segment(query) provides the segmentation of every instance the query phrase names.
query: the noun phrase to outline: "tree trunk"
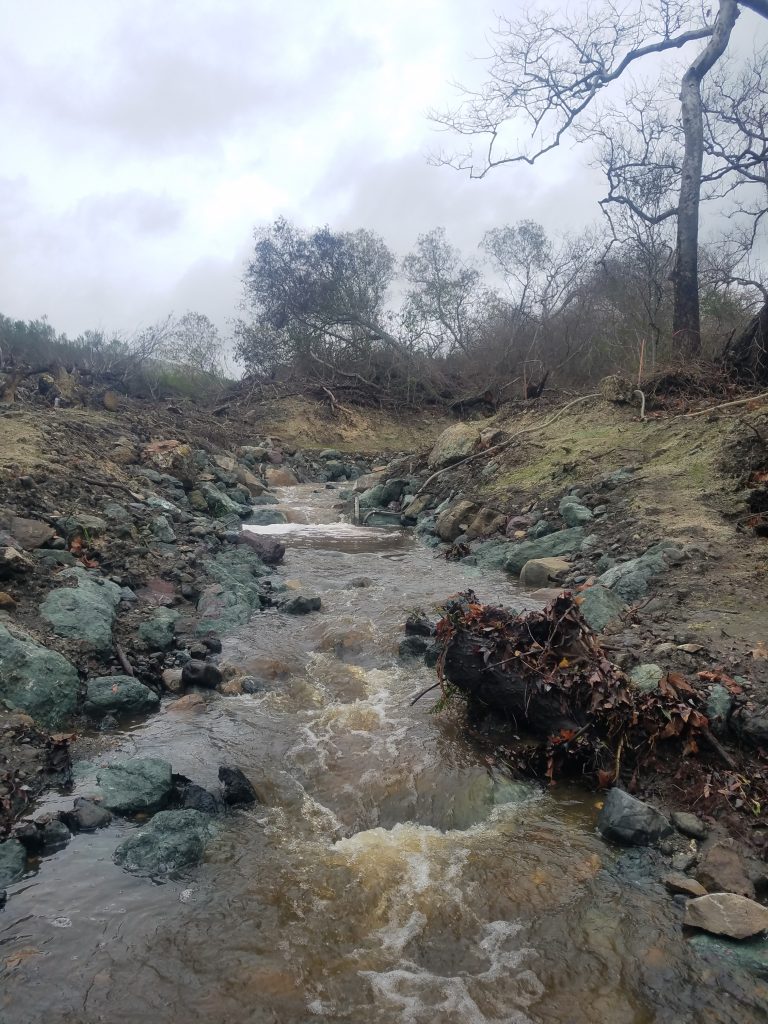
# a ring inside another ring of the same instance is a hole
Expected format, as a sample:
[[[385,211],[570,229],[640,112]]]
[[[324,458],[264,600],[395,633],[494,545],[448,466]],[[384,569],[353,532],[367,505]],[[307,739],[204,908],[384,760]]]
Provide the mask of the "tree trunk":
[[[739,376],[761,384],[768,384],[768,301],[766,301],[759,311],[749,322],[742,332],[729,342],[723,355],[724,364],[735,371]]]
[[[675,344],[680,353],[687,356],[698,355],[701,349],[698,271],[698,250],[699,212],[703,158],[703,109],[700,83],[725,50],[738,15],[736,0],[720,0],[718,16],[714,31],[703,51],[699,54],[683,76],[680,95],[682,121],[685,144],[677,222],[677,240],[675,265],[672,277],[674,285],[673,336]]]

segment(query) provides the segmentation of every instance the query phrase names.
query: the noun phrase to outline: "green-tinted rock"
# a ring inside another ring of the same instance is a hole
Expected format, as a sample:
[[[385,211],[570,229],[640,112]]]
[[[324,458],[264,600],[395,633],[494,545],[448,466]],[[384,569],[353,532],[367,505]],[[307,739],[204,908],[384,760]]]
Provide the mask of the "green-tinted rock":
[[[580,597],[579,607],[583,617],[592,630],[600,632],[615,618],[623,611],[626,605],[619,596],[606,588],[596,584],[586,590]]]
[[[174,627],[179,617],[179,612],[173,609],[162,607],[154,611],[150,619],[140,625],[138,629],[138,634],[143,643],[151,650],[156,651],[168,650],[173,644],[175,639]]]
[[[156,709],[159,704],[159,697],[155,692],[135,678],[127,675],[99,676],[88,680],[86,689],[85,710],[89,715],[120,714],[142,714]]]
[[[712,731],[717,735],[722,735],[727,731],[729,718],[734,706],[734,699],[728,690],[720,684],[715,684],[709,694],[706,709]]]
[[[241,504],[236,502],[209,482],[199,484],[199,491],[202,495],[211,514],[220,518],[227,515],[234,515],[245,519],[252,511],[250,505]]]
[[[0,890],[21,878],[25,870],[26,860],[26,853],[23,845],[17,839],[10,839],[0,843]]]
[[[527,561],[532,559],[564,555],[574,553],[579,549],[584,537],[584,530],[580,527],[574,527],[569,529],[549,534],[545,536],[511,545],[505,565],[508,571],[518,575]]]
[[[575,496],[566,496],[561,501],[559,505],[559,510],[563,519],[569,527],[574,527],[583,525],[593,519],[593,514],[587,507],[580,503]]]
[[[197,810],[184,809],[161,812],[155,815],[148,824],[122,842],[114,852],[114,861],[130,873],[159,879],[199,863],[203,858],[206,845],[216,831],[209,815]]]
[[[57,519],[56,524],[59,531],[69,540],[77,536],[87,538],[91,536],[99,536],[107,530],[107,523],[102,517],[79,513]]]
[[[503,569],[512,551],[518,545],[502,540],[493,540],[480,545],[473,553],[463,560],[464,564],[474,565],[486,570],[491,569]]]
[[[269,574],[269,570],[254,551],[244,545],[239,545],[233,549],[226,549],[204,564],[205,572],[216,583],[204,589],[198,601],[197,608],[199,619],[196,629],[200,635],[214,630],[219,635],[246,623],[264,603],[263,592],[260,579]]]
[[[152,811],[161,808],[167,803],[172,791],[172,769],[170,763],[154,758],[138,758],[127,761],[114,763],[98,771],[97,778],[101,788],[103,806],[118,814],[127,814],[143,811]]]
[[[28,638],[14,636],[4,627],[0,626],[0,699],[10,707],[27,713],[45,727],[56,728],[66,723],[76,711],[80,683],[77,671],[63,656],[40,645]]]
[[[275,495],[268,493],[263,493],[263,494],[251,497],[250,501],[253,506],[263,506],[279,504],[279,500]]]
[[[119,586],[81,567],[64,570],[59,576],[58,580],[75,581],[76,586],[57,589],[48,594],[40,608],[40,613],[57,635],[80,641],[100,653],[109,653],[112,648],[112,628],[121,591]]]
[[[177,539],[169,519],[164,515],[157,515],[150,521],[150,528],[153,535],[162,543],[175,543]]]
[[[266,526],[278,524],[283,524],[287,522],[287,518],[284,512],[268,508],[256,508],[254,509],[249,509],[248,523],[252,525]]]
[[[335,460],[328,460],[325,465],[325,471],[329,482],[346,478],[346,467],[341,461]]]
[[[656,690],[661,679],[664,673],[660,666],[652,663],[644,663],[634,667],[629,674],[630,682],[633,688],[643,692],[651,692]]]
[[[749,940],[739,940],[699,933],[692,936],[689,942],[700,954],[708,959],[716,959],[728,965],[729,969],[740,969],[763,978],[768,978],[768,940],[761,938]]]
[[[670,559],[677,556],[682,557],[677,547],[670,542],[663,542],[650,548],[641,556],[617,565],[603,573],[598,580],[600,584],[611,589],[625,601],[631,603],[644,596],[647,591],[650,578],[666,570]]]

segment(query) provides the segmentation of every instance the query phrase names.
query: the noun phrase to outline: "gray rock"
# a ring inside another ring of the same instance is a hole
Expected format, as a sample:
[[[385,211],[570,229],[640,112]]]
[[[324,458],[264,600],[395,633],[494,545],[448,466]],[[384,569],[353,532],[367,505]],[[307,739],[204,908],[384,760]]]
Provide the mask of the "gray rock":
[[[712,731],[717,736],[724,736],[728,731],[729,721],[734,705],[734,698],[726,688],[720,684],[715,684],[712,688],[708,697],[706,708]]]
[[[519,543],[511,545],[505,565],[508,571],[519,575],[525,563],[533,559],[561,556],[574,553],[579,549],[584,537],[584,530],[580,527],[575,527],[533,539],[527,539]]]
[[[22,843],[15,839],[9,839],[0,843],[0,889],[20,879],[24,873],[26,864],[26,852]]]
[[[758,709],[745,707],[733,713],[730,719],[730,724],[733,730],[742,742],[754,748],[768,747],[768,707],[763,707]]]
[[[58,519],[56,523],[58,531],[65,536],[70,541],[79,535],[87,541],[91,536],[98,536],[107,531],[107,522],[101,517],[80,513],[76,513],[69,516]]]
[[[658,685],[664,674],[663,670],[658,665],[651,663],[643,663],[636,666],[630,671],[629,676],[630,683],[633,688],[642,692],[652,692],[658,689]]]
[[[722,892],[735,893],[752,899],[755,895],[755,887],[749,875],[748,866],[733,839],[727,839],[710,845],[702,854],[696,869],[695,876],[708,892]]]
[[[554,557],[533,559],[526,562],[520,573],[520,584],[526,588],[533,589],[550,586],[551,583],[561,581],[571,569],[571,565],[562,558]]]
[[[472,454],[479,442],[480,434],[477,428],[467,423],[457,423],[446,429],[438,438],[428,458],[429,469],[438,469],[451,464]]]
[[[624,791],[614,787],[608,793],[598,819],[598,829],[605,838],[624,845],[642,846],[652,844],[673,831],[668,820],[655,808],[633,797]]]
[[[685,907],[684,922],[686,926],[700,929],[714,934],[726,936],[737,939],[749,938],[768,929],[768,909],[748,898],[732,893],[715,893],[690,900]]]
[[[198,863],[203,859],[206,846],[216,831],[209,815],[195,809],[183,809],[158,812],[148,824],[122,842],[115,850],[113,861],[132,874],[151,877],[159,880]]]
[[[582,526],[593,519],[593,514],[587,507],[580,503],[575,496],[570,495],[563,498],[559,505],[559,512],[568,527],[573,527]]]
[[[579,600],[579,609],[584,619],[593,631],[600,632],[627,607],[625,602],[616,594],[602,586],[595,584],[584,591]]]
[[[182,687],[197,686],[212,689],[219,685],[223,680],[222,672],[218,667],[210,662],[192,659],[183,666],[181,677]]]
[[[279,504],[279,500],[275,495],[268,493],[264,493],[259,495],[252,495],[250,501],[253,506],[265,506]]]
[[[221,766],[218,771],[218,776],[223,788],[225,802],[229,805],[250,804],[256,802],[258,798],[254,787],[244,774],[241,769],[233,766]]]
[[[29,714],[45,727],[56,728],[66,723],[76,711],[80,684],[78,672],[63,656],[40,645],[28,638],[14,636],[4,627],[0,625],[0,697],[9,707]]]
[[[183,794],[183,807],[186,809],[191,809],[212,815],[219,813],[222,809],[222,804],[219,798],[209,791],[202,787],[194,783],[190,783],[184,787]]]
[[[478,510],[477,504],[467,500],[461,500],[451,505],[438,516],[436,526],[436,531],[439,537],[445,542],[450,543],[457,539],[468,527]]]
[[[137,758],[127,761],[114,763],[98,771],[97,778],[101,788],[104,807],[118,814],[129,814],[141,811],[157,810],[167,803],[173,789],[171,764],[157,758]]]
[[[154,536],[162,543],[175,543],[177,538],[170,521],[165,515],[157,515],[150,522],[150,528]]]
[[[155,651],[165,651],[172,647],[175,641],[175,625],[179,617],[179,612],[166,606],[155,609],[150,619],[140,624],[138,631],[139,637],[148,649]]]
[[[110,581],[79,567],[65,570],[59,574],[58,581],[75,581],[75,586],[57,589],[48,594],[40,608],[40,613],[57,635],[82,642],[99,653],[106,654],[112,651],[112,628],[122,589]]]
[[[53,818],[44,823],[42,830],[43,847],[45,852],[51,852],[62,848],[70,841],[72,834],[65,822],[57,818]]]
[[[265,565],[277,565],[283,560],[286,549],[284,544],[275,538],[257,534],[245,529],[237,535],[235,543],[245,545],[254,551]]]
[[[463,560],[464,564],[474,565],[484,569],[503,569],[512,549],[515,545],[507,541],[499,540],[492,540],[482,544],[470,555]]]
[[[102,806],[94,801],[84,797],[76,797],[71,811],[64,812],[63,817],[65,822],[73,832],[89,832],[108,826],[112,819],[111,813]]]
[[[26,555],[13,546],[0,547],[0,579],[9,579],[22,576],[33,570],[34,566],[34,562]]]
[[[708,831],[706,826],[697,815],[689,812],[672,812],[671,817],[672,824],[679,832],[689,837],[699,840],[705,839]]]
[[[88,680],[84,706],[87,714],[94,716],[110,713],[117,715],[126,715],[141,714],[155,710],[159,704],[159,697],[155,692],[135,678],[127,675],[96,677]]]
[[[279,606],[281,610],[289,614],[298,615],[302,615],[321,610],[321,599],[317,596],[307,596],[298,594],[281,602]]]
[[[672,562],[682,555],[679,548],[671,542],[665,541],[650,548],[642,555],[619,564],[603,573],[598,580],[599,584],[612,590],[626,602],[631,603],[645,595],[651,578],[665,571]]]
[[[279,510],[268,508],[249,509],[248,523],[252,525],[266,526],[278,524],[284,524],[288,521],[285,513]]]
[[[202,482],[198,489],[212,515],[219,518],[225,515],[232,515],[242,518],[248,517],[252,511],[251,507],[234,501],[223,492],[209,482]]]

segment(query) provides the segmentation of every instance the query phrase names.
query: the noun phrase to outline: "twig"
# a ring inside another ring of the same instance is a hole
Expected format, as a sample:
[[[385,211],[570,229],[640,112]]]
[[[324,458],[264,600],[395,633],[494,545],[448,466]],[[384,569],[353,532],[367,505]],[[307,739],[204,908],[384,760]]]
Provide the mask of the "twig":
[[[755,401],[759,401],[768,399],[768,391],[757,395],[751,396],[741,399],[724,403],[691,413],[681,414],[681,418],[690,418],[700,416],[718,410],[744,404]]]
[[[735,771],[737,767],[736,763],[711,732],[710,730],[704,729],[701,734],[712,748],[729,768]]]
[[[117,482],[100,480],[86,476],[80,475],[79,477],[79,481],[93,485],[108,488],[118,489],[124,491],[135,499],[137,496],[127,485]]]
[[[414,496],[420,495],[433,480],[449,470],[455,469],[479,458],[488,456],[506,448],[523,435],[535,430],[539,431],[548,426],[572,406],[584,401],[598,397],[597,392],[584,396],[580,396],[559,409],[556,413],[542,424],[532,424],[514,434],[502,443],[469,456],[457,462],[438,470],[426,479]]]
[[[124,672],[128,675],[133,677],[135,674],[134,670],[124,652],[119,644],[115,643],[114,647],[117,658]]]
[[[433,690],[438,688],[441,686],[441,682],[439,680],[438,682],[430,686],[418,694],[415,698],[411,700],[409,706],[412,706],[419,700],[424,696]]]

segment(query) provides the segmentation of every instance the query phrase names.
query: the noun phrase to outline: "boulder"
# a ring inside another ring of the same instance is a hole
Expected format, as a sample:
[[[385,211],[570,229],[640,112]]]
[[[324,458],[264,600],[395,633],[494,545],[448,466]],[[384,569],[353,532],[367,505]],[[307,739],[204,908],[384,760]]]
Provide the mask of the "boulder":
[[[400,501],[408,483],[406,479],[397,478],[378,483],[374,486],[366,490],[360,495],[359,502],[361,508],[386,508],[390,503]]]
[[[662,542],[647,550],[643,555],[610,568],[599,577],[597,583],[610,589],[626,602],[631,603],[645,595],[651,578],[666,570],[671,563],[680,560],[683,556],[681,550],[671,542]]]
[[[466,535],[471,539],[482,537],[489,537],[495,533],[503,531],[506,521],[506,516],[491,508],[481,508],[471,521]]]
[[[250,514],[252,510],[250,506],[236,502],[209,482],[200,482],[198,490],[211,514],[219,518],[230,515],[244,518]],[[189,499],[192,500],[192,494]]]
[[[535,539],[530,539],[510,545],[505,566],[509,572],[519,575],[524,565],[530,560],[539,558],[558,557],[575,553],[579,549],[584,537],[584,531],[580,526],[565,530],[557,531]]]
[[[252,525],[265,526],[280,524],[284,524],[288,521],[286,514],[280,510],[264,507],[264,508],[249,509],[248,524]]]
[[[256,802],[258,798],[254,788],[241,769],[233,766],[221,766],[218,771],[218,776],[223,788],[223,795],[225,803],[229,805],[248,804]]]
[[[415,497],[408,505],[406,511],[406,515],[412,518],[416,518],[430,508],[435,502],[435,498],[428,493],[424,493]]]
[[[239,483],[247,489],[252,496],[260,496],[264,494],[266,488],[262,481],[249,470],[242,466],[238,465],[235,469],[235,475]]]
[[[472,454],[479,443],[480,433],[477,428],[467,423],[457,423],[446,429],[438,438],[428,458],[429,469],[439,469],[456,462]]]
[[[482,544],[470,555],[463,560],[466,564],[478,566],[483,569],[503,569],[514,546],[509,542],[501,540],[491,540]]]
[[[15,839],[9,839],[0,843],[0,891],[23,876],[26,865],[26,852],[22,843]]]
[[[216,831],[209,815],[193,808],[158,812],[148,824],[127,838],[116,848],[113,859],[119,865],[132,874],[160,879],[198,863],[203,859],[205,847]]]
[[[608,793],[598,819],[597,827],[603,837],[623,845],[642,846],[652,844],[673,831],[668,820],[655,808],[633,797],[621,789],[612,788]]]
[[[110,581],[81,567],[63,570],[56,579],[60,581],[74,581],[75,586],[58,588],[49,593],[40,607],[40,613],[57,635],[79,641],[101,654],[109,653],[112,649],[112,630],[117,608],[121,598],[121,588]]]
[[[213,815],[219,813],[222,809],[222,805],[220,799],[215,795],[199,785],[193,783],[189,783],[183,788],[182,799],[184,809],[190,809]]]
[[[48,728],[56,728],[66,724],[76,710],[80,685],[79,676],[74,666],[59,654],[44,647],[25,637],[12,635],[5,627],[0,626],[0,699],[12,708],[23,711]]]
[[[520,581],[521,585],[530,589],[535,589],[548,586],[552,582],[559,582],[570,571],[571,565],[562,558],[554,557],[549,557],[529,560],[523,567],[520,573]]]
[[[164,806],[170,798],[173,788],[171,764],[158,758],[136,758],[127,761],[116,762],[100,770],[96,776],[101,788],[103,806],[109,810],[122,815],[145,811],[154,811]]]
[[[597,632],[602,631],[610,622],[621,614],[626,607],[626,603],[615,593],[602,586],[596,584],[590,587],[577,597],[577,601],[581,614],[591,629]]]
[[[467,500],[460,500],[449,507],[438,516],[436,527],[436,532],[441,539],[448,543],[452,542],[468,529],[469,524],[477,512],[477,504]]]
[[[673,825],[677,831],[689,837],[699,840],[705,839],[708,831],[706,826],[697,815],[690,812],[672,812],[671,819]]]
[[[127,675],[99,676],[87,681],[84,710],[91,716],[100,716],[105,714],[126,715],[141,714],[155,710],[159,704],[159,697],[155,692],[135,678]]]
[[[696,869],[695,876],[708,892],[735,893],[752,899],[755,895],[755,887],[749,876],[746,865],[733,840],[731,839],[715,843],[703,852]]]
[[[746,897],[731,893],[715,893],[690,900],[685,907],[684,924],[713,934],[722,935],[737,939],[746,939],[768,929],[768,909]]]
[[[268,467],[265,472],[266,479],[269,486],[284,487],[298,486],[299,480],[291,470],[280,467]]]
[[[254,462],[261,462],[266,458],[267,450],[264,446],[241,446],[238,450],[238,456],[249,459]]]
[[[283,561],[286,549],[284,544],[275,538],[257,534],[245,529],[238,534],[235,542],[250,547],[266,565],[276,565]]]
[[[51,541],[55,535],[55,530],[48,524],[35,519],[24,518],[13,515],[2,515],[0,519],[0,527],[10,533],[16,542],[16,546],[25,550],[32,550],[43,546]]]
[[[180,613],[174,609],[166,607],[160,607],[155,610],[150,618],[139,625],[138,630],[139,638],[150,651],[164,651],[170,649],[175,641],[175,626]]]

